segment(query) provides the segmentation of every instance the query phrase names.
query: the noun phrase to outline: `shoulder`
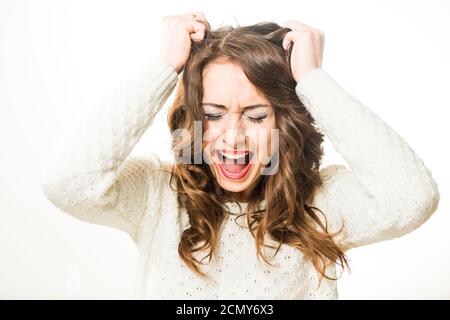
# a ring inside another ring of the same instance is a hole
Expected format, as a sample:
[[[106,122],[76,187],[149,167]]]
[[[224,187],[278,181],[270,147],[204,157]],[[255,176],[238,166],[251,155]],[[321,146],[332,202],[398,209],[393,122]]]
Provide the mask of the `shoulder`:
[[[340,204],[343,199],[338,199],[345,195],[350,196],[351,192],[348,188],[349,183],[348,179],[351,178],[351,171],[345,165],[337,164],[333,164],[322,168],[319,172],[322,182],[322,184],[315,189],[313,196],[312,205],[326,212],[329,219],[333,219],[338,218],[339,214],[338,213],[340,209]]]
[[[337,164],[332,164],[320,169],[319,173],[323,182],[319,189],[323,189],[323,191],[330,191],[326,189],[328,188],[340,178],[346,176],[350,171],[345,165]]]
[[[166,185],[170,180],[173,164],[170,160],[164,159],[155,154],[150,154],[129,156],[119,169],[119,172],[123,175],[127,175],[130,179],[138,181],[140,179],[144,179],[148,185],[148,190],[150,194],[159,192],[166,189]]]
[[[150,153],[152,154],[139,155],[131,156],[125,161],[135,168],[135,170],[141,171],[143,173],[152,175],[156,175],[160,173],[168,171],[170,172],[172,167],[172,163],[169,159],[165,159],[160,157],[156,154]]]

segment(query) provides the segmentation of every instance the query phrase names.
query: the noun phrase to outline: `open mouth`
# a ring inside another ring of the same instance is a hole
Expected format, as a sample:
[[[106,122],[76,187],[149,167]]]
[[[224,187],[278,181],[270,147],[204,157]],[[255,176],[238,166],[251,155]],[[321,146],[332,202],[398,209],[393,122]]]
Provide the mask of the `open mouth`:
[[[250,151],[236,151],[216,150],[215,152],[218,159],[219,160],[218,165],[223,174],[228,178],[233,179],[238,179],[244,177],[247,173],[253,163],[252,160],[254,156],[254,153]]]

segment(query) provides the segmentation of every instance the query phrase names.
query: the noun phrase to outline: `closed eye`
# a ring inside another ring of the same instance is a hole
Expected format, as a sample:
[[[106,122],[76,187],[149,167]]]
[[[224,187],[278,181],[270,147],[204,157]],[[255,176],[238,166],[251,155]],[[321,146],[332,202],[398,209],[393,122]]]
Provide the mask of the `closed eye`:
[[[267,117],[267,115],[263,115],[261,116],[255,117],[245,116],[247,117],[249,121],[256,123],[262,123]],[[207,118],[207,120],[214,121],[218,120],[223,116],[220,114],[205,114],[205,115]]]
[[[220,119],[222,115],[220,114],[206,114],[204,115],[208,118],[206,119],[213,121],[218,120]]]
[[[251,122],[258,123],[262,123],[267,117],[267,115],[262,115],[264,116],[255,117],[251,117],[247,116],[247,117]]]

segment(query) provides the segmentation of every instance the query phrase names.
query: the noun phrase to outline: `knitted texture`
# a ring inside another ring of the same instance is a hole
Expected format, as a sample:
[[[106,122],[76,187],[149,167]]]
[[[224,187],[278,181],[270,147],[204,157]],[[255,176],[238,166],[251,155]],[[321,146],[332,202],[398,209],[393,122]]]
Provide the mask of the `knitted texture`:
[[[209,275],[209,279],[200,278],[181,261],[177,250],[181,233],[188,225],[187,212],[178,208],[175,192],[169,187],[170,174],[159,169],[170,169],[170,161],[163,161],[155,154],[137,157],[128,156],[178,83],[178,74],[162,56],[154,56],[140,73],[82,117],[82,121],[62,135],[44,163],[41,174],[41,187],[47,198],[61,210],[81,220],[116,228],[130,234],[139,251],[135,298],[143,299],[338,299],[336,282],[325,278],[318,288],[319,277],[312,263],[297,249],[284,243],[272,262],[273,268],[257,258],[255,242],[250,233],[244,217],[236,219],[236,215],[246,208],[246,203],[229,202],[224,205],[232,212],[222,226],[217,254],[202,268]],[[319,171],[326,181],[315,193],[311,204],[325,212],[330,232],[336,232],[344,222],[343,232],[335,239],[345,250],[401,236],[415,229],[425,222],[437,208],[440,196],[436,182],[420,158],[400,136],[373,112],[345,90],[324,70],[320,68],[311,71],[298,82],[295,90],[319,126],[349,165],[329,165]],[[327,268],[327,276],[336,277],[336,265]],[[201,260],[205,252],[194,255]]]

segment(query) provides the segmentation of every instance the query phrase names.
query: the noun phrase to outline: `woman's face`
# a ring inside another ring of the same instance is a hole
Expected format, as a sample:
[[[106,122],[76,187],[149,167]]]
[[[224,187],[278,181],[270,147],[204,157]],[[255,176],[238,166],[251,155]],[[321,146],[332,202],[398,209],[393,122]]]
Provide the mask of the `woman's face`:
[[[214,62],[207,65],[203,71],[203,92],[202,107],[206,116],[206,130],[204,134],[204,156],[208,161],[213,173],[221,187],[228,191],[233,200],[247,202],[252,190],[256,185],[260,177],[262,168],[267,165],[273,153],[274,143],[273,135],[275,127],[275,116],[273,108],[269,102],[246,77],[240,66],[229,62]]]

